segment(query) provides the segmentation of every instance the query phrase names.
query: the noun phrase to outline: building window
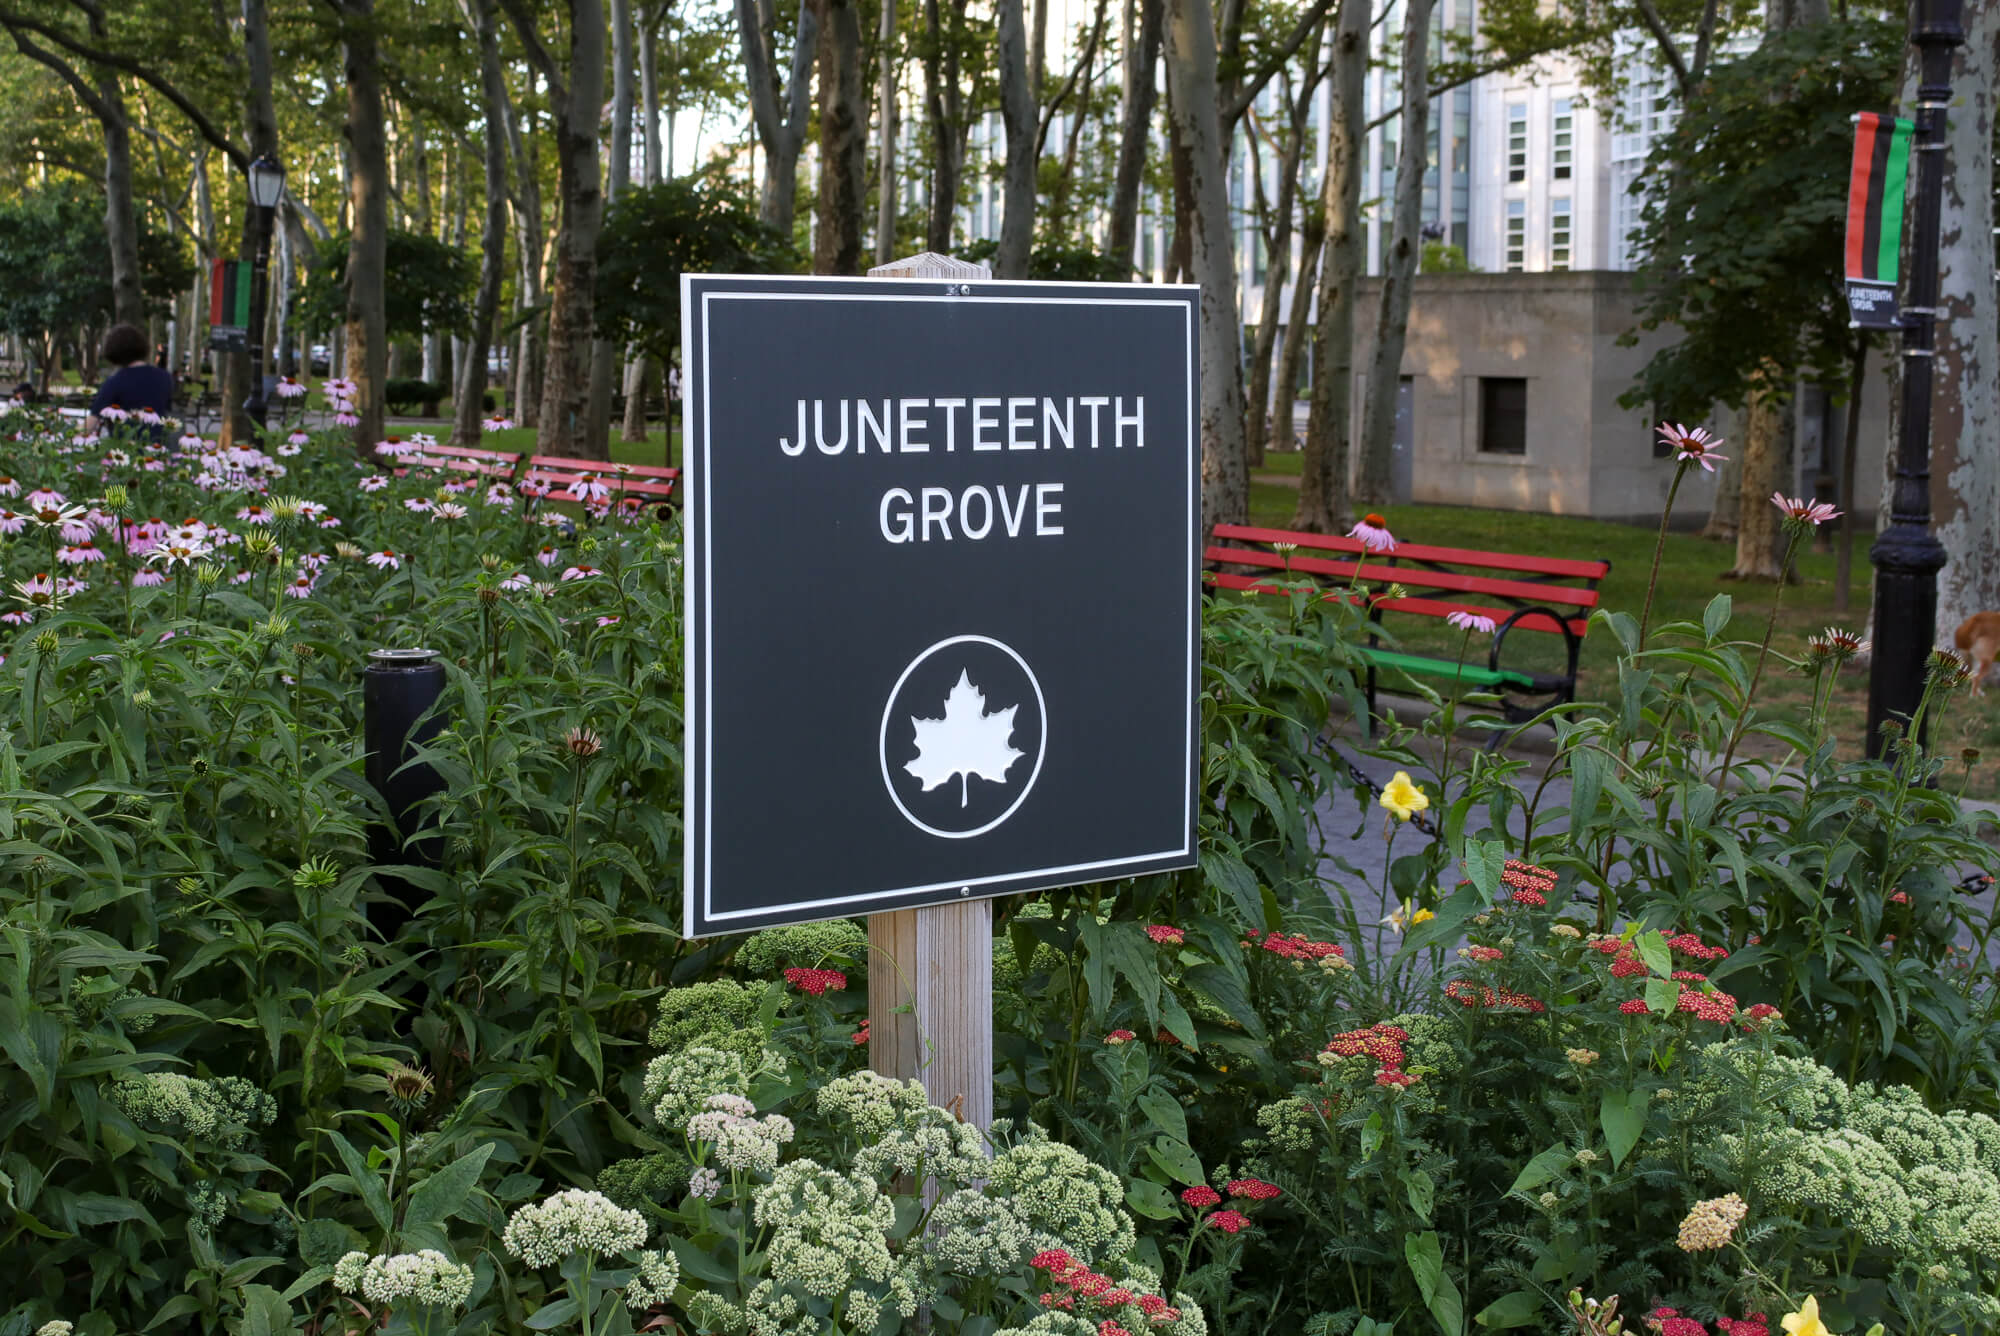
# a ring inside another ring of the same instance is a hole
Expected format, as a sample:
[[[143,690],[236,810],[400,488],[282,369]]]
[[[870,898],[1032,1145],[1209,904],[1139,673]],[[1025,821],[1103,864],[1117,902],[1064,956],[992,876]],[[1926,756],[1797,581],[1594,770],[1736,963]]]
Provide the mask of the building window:
[[[1566,270],[1570,269],[1572,228],[1571,215],[1571,200],[1567,197],[1557,197],[1550,200],[1550,269],[1555,270]]]
[[[1480,382],[1480,433],[1479,448],[1482,453],[1521,456],[1526,454],[1526,427],[1527,381],[1523,378],[1481,377]]]
[[[1527,165],[1527,105],[1523,103],[1509,104],[1507,111],[1508,181],[1514,183],[1525,181]]]
[[[1555,180],[1571,179],[1573,159],[1573,119],[1572,104],[1569,99],[1558,99],[1553,104],[1552,137],[1552,175]]]
[[[1505,240],[1505,270],[1509,272],[1521,272],[1525,269],[1526,201],[1516,199],[1507,201],[1507,210]]]

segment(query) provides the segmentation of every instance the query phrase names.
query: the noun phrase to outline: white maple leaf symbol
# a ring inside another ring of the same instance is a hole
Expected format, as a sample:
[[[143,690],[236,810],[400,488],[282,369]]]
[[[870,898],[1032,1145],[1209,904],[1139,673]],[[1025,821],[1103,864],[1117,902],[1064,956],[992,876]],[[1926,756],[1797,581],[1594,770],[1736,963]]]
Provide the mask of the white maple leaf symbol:
[[[955,776],[961,779],[961,808],[967,805],[969,776],[974,775],[1004,785],[1008,768],[1025,753],[1010,744],[1018,705],[987,713],[985,694],[970,682],[968,672],[962,669],[960,677],[946,698],[943,718],[933,719],[910,716],[919,755],[903,768],[921,781],[925,793]]]

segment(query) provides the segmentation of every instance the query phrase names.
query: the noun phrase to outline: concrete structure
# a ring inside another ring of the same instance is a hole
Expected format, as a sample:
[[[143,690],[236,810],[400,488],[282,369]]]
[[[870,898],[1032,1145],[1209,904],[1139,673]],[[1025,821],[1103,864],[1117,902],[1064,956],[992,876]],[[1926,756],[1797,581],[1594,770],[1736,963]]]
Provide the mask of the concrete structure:
[[[1403,368],[1407,389],[1399,427],[1396,479],[1399,498],[1425,503],[1458,504],[1619,520],[1656,522],[1676,465],[1656,446],[1657,409],[1621,407],[1618,401],[1667,337],[1653,332],[1624,347],[1618,340],[1636,325],[1630,276],[1603,272],[1424,275],[1416,280]],[[1824,397],[1809,389],[1800,396],[1794,491],[1810,495],[1840,447],[1845,412],[1829,411]],[[1864,391],[1857,478],[1880,478],[1888,439],[1886,383],[1878,373]],[[1380,282],[1371,280],[1360,291],[1355,365],[1365,368],[1371,354]],[[1708,491],[1684,488],[1679,508],[1684,523],[1705,518]],[[1738,415],[1720,408],[1703,423],[1738,446]],[[1364,388],[1357,380],[1353,428],[1358,440]],[[1861,488],[1871,507],[1875,488]]]

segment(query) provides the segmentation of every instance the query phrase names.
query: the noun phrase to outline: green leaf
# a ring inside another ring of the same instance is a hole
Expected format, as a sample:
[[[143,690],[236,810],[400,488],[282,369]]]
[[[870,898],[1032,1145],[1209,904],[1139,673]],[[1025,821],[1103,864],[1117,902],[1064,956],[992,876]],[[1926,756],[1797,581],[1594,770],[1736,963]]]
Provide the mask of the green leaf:
[[[1431,1222],[1436,1190],[1434,1180],[1425,1170],[1406,1171],[1402,1176],[1407,1198],[1412,1209],[1426,1224]]]
[[[463,1210],[497,1144],[490,1142],[460,1157],[419,1184],[410,1195],[405,1212],[404,1225],[407,1230],[439,1224]]]
[[[1442,1249],[1435,1231],[1405,1235],[1405,1256],[1417,1281],[1426,1304],[1444,1336],[1462,1336],[1463,1320],[1462,1299],[1454,1282],[1444,1271]]]
[[[241,1336],[286,1336],[292,1330],[292,1312],[290,1306],[276,1290],[267,1285],[253,1284],[242,1287],[243,1318],[239,1330]]]
[[[725,1293],[734,1291],[738,1278],[735,1272],[726,1267],[710,1252],[688,1241],[677,1238],[670,1240],[670,1245],[685,1274],[718,1285],[728,1287]]]
[[[1672,975],[1673,969],[1671,950],[1664,935],[1656,929],[1642,934],[1635,940],[1635,948],[1641,960],[1653,975],[1662,978]]]
[[[1573,1153],[1566,1145],[1557,1145],[1542,1151],[1531,1159],[1514,1181],[1509,1190],[1516,1193],[1529,1191],[1553,1179],[1573,1161]]]
[[[1138,1109],[1151,1123],[1155,1131],[1183,1144],[1191,1144],[1185,1112],[1177,1101],[1156,1090],[1150,1090],[1139,1096],[1136,1102]]]
[[[1479,1326],[1493,1328],[1508,1328],[1525,1326],[1537,1321],[1543,1315],[1543,1300],[1534,1291],[1516,1290],[1503,1296],[1476,1314],[1474,1320]]]
[[[339,1132],[330,1132],[329,1137],[370,1214],[386,1237],[393,1227],[391,1206],[385,1185],[379,1175],[368,1164],[365,1157]]]
[[[1499,841],[1469,840],[1465,844],[1463,861],[1467,875],[1489,906],[1496,901],[1506,858],[1506,846]]]
[[[1190,1186],[1199,1186],[1205,1184],[1206,1178],[1199,1158],[1188,1145],[1160,1135],[1145,1151],[1156,1166],[1176,1180]]]
[[[1619,1166],[1638,1142],[1643,1132],[1649,1107],[1649,1099],[1643,1088],[1629,1091],[1610,1090],[1604,1094],[1600,1110],[1600,1121],[1614,1165]]]
[[[1408,930],[1397,954],[1406,956],[1430,947],[1448,945],[1461,937],[1464,924],[1486,907],[1477,886],[1460,886],[1436,911],[1433,918]]]
[[[1175,1197],[1165,1186],[1143,1178],[1132,1180],[1127,1189],[1127,1204],[1135,1212],[1150,1219],[1167,1220],[1177,1218],[1179,1211]]]
[[[578,1301],[572,1297],[566,1297],[540,1308],[526,1320],[525,1325],[529,1330],[548,1331],[575,1320],[580,1312]]]
[[[1708,642],[1713,643],[1727,627],[1733,613],[1733,599],[1728,593],[1714,595],[1703,613],[1704,634]]]
[[[1644,991],[1645,999],[1649,1011],[1658,1015],[1669,1015],[1677,1008],[1681,989],[1680,983],[1671,979],[1653,978],[1647,980]]]

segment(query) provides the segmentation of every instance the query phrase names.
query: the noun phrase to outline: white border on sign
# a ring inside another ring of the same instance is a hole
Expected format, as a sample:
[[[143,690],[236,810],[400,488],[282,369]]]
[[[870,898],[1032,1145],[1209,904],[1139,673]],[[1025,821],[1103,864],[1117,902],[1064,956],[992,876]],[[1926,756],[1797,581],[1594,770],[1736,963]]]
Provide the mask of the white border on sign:
[[[1033,281],[977,280],[981,293],[957,295],[919,292],[751,292],[705,291],[701,303],[701,441],[698,476],[701,514],[682,508],[685,551],[699,546],[704,583],[700,618],[685,622],[683,685],[687,719],[701,718],[691,755],[684,755],[684,814],[692,813],[699,770],[704,845],[700,852],[699,901],[703,912],[697,916],[696,860],[683,845],[684,931],[694,937],[696,924],[717,927],[730,921],[817,910],[836,916],[844,905],[892,900],[950,890],[1073,875],[1194,855],[1194,784],[1185,793],[1182,829],[1187,833],[1180,847],[1087,862],[782,903],[720,913],[714,912],[712,896],[712,757],[714,743],[711,693],[706,688],[712,676],[713,562],[709,545],[711,493],[705,476],[713,441],[709,313],[715,301],[820,301],[964,304],[1178,307],[1183,314],[1188,373],[1186,392],[1188,533],[1199,533],[1199,405],[1194,394],[1199,355],[1194,326],[1196,302],[1150,298],[988,295],[983,289],[1070,287],[1074,285]],[[1200,604],[1196,593],[1201,544],[1191,540],[1183,583],[1188,597],[1187,643],[1198,644]],[[1186,667],[1184,754],[1197,767],[1194,736],[1197,654],[1190,654]],[[694,606],[693,562],[683,561],[684,610]],[[692,327],[684,320],[682,360],[692,386]],[[825,282],[824,278],[769,276],[755,281],[772,284]],[[729,276],[682,274],[683,310],[695,279],[712,280]],[[1199,293],[1197,285],[1152,285],[1155,292]],[[683,483],[696,461],[686,450],[686,421],[683,417]],[[910,284],[935,284],[935,279],[904,279]],[[697,636],[700,642],[700,673],[695,662]]]
[[[1021,655],[1000,641],[983,635],[966,634],[943,639],[916,656],[897,679],[886,701],[878,738],[878,754],[885,786],[898,809],[913,825],[929,834],[950,839],[970,838],[991,831],[1009,818],[1025,800],[1039,776],[1046,754],[1048,720],[1045,699],[1037,677]],[[1040,726],[1035,763],[1017,798],[999,816],[977,828],[963,831],[944,830],[924,822],[912,813],[897,792],[888,761],[888,734],[896,698],[912,672],[938,650],[961,643],[979,643],[1001,650],[1020,667],[1034,689]]]

